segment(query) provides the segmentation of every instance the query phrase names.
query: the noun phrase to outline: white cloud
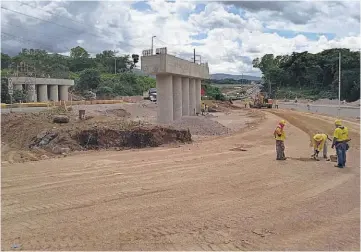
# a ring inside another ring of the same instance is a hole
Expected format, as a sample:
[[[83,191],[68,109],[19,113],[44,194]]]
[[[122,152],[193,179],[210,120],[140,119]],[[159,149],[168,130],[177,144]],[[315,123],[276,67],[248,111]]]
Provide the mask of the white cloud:
[[[60,36],[68,39],[62,40],[50,39],[45,35],[36,39],[48,45],[55,51],[67,54],[67,48],[76,47],[79,43],[91,53],[95,53],[104,50],[114,49],[120,52],[129,54],[136,53],[140,54],[142,50],[150,48],[152,35],[158,37],[154,40],[156,48],[167,46],[170,53],[189,59],[193,56],[193,47],[201,55],[203,61],[208,60],[212,74],[217,72],[239,74],[259,74],[259,70],[253,69],[251,63],[253,58],[262,56],[267,53],[280,54],[288,54],[294,51],[308,51],[314,53],[330,48],[343,47],[354,49],[360,48],[360,26],[359,22],[360,6],[359,2],[344,2],[340,3],[326,2],[278,2],[273,5],[267,5],[254,2],[237,2],[243,8],[242,15],[233,14],[229,5],[215,2],[206,2],[204,11],[195,13],[198,2],[177,1],[171,2],[156,0],[148,2],[150,9],[144,10],[137,10],[132,7],[132,2],[70,2],[31,3],[35,8],[24,5],[20,8],[18,2],[7,2],[2,4],[7,8],[61,24],[82,32],[77,32],[45,23],[35,19],[2,10],[2,25],[3,31],[20,36],[23,32],[16,33],[7,23],[15,19],[25,30],[42,31],[51,36]],[[318,40],[312,40],[301,34],[290,38],[281,36],[276,33],[266,33],[264,27],[272,29],[292,30],[296,32],[311,32],[320,33]],[[8,39],[3,43],[2,49],[22,47]],[[336,37],[330,40],[321,33],[334,33]],[[192,37],[201,34],[207,34],[206,38],[196,39]],[[54,16],[49,13],[55,13],[64,17]],[[190,45],[193,41],[201,45]],[[69,18],[77,20],[78,24],[73,22]],[[28,35],[28,39],[36,38]]]

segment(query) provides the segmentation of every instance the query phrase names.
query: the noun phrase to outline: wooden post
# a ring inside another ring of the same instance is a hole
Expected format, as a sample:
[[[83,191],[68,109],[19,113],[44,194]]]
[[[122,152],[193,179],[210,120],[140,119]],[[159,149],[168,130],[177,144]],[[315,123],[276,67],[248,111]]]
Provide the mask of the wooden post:
[[[84,120],[85,118],[85,110],[79,110],[79,118],[80,120]]]

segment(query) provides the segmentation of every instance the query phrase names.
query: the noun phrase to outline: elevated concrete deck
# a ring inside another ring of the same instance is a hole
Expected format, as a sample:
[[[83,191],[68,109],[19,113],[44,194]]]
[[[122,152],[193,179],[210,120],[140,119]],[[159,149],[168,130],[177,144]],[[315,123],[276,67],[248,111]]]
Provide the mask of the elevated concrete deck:
[[[58,85],[73,86],[74,84],[74,80],[66,79],[62,79],[44,78],[38,78],[24,77],[18,77],[14,76],[10,77],[13,82],[11,83],[15,85],[26,84],[26,82],[29,78],[33,79],[32,84],[41,85]]]
[[[209,68],[207,63],[203,64],[198,64],[176,57],[172,55],[164,54],[157,54],[159,55],[141,56],[141,70],[146,73],[154,75],[163,74],[168,74],[191,78],[208,79],[210,78],[209,72]]]

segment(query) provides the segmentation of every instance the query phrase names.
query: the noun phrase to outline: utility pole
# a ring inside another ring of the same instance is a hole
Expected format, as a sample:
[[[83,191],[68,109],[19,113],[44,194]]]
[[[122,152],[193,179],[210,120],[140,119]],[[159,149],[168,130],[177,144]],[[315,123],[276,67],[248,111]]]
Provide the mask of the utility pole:
[[[151,49],[151,55],[153,55],[153,49],[154,41],[153,41],[156,36],[152,36]]]
[[[339,84],[338,90],[339,88],[338,93],[338,100],[339,98],[338,107],[338,117],[340,116],[340,112],[341,98],[340,100],[341,96],[341,52],[339,52],[339,78],[338,83],[339,81],[338,85]]]
[[[194,49],[194,59],[193,57],[194,63],[196,62],[196,58],[195,47]]]

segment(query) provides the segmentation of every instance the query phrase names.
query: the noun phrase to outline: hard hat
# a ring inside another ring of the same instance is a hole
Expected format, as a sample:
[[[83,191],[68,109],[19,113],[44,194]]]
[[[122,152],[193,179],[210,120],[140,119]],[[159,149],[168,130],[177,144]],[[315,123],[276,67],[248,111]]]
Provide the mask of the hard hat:
[[[279,123],[279,124],[284,125],[286,124],[286,121],[285,120],[281,120]]]
[[[314,136],[314,140],[318,141],[322,141],[322,135],[321,134],[317,134]]]
[[[338,120],[335,120],[335,125],[337,126],[341,126],[342,125],[342,121],[340,119],[336,119]]]

